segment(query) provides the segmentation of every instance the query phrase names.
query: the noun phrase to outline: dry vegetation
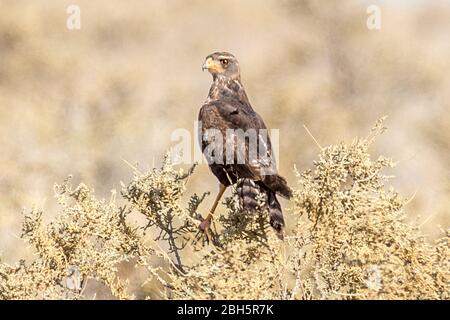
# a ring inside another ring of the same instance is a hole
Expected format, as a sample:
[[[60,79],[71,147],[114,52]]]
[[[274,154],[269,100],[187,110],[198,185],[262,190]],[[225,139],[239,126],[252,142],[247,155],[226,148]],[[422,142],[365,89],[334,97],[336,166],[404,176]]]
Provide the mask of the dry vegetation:
[[[81,30],[66,29],[68,0],[0,0],[0,298],[7,298],[195,298],[263,297],[272,298],[448,298],[450,200],[450,104],[450,6],[444,1],[369,1],[382,9],[382,29],[376,32],[366,29],[366,0],[268,0],[164,1],[76,0],[81,9]],[[243,83],[251,102],[270,128],[280,129],[280,172],[297,191],[294,201],[285,203],[289,237],[282,243],[274,238],[262,211],[256,215],[241,215],[237,199],[229,196],[218,209],[219,215],[210,243],[197,236],[196,221],[200,212],[204,216],[213,200],[204,191],[216,192],[216,180],[205,165],[199,165],[193,173],[187,167],[175,168],[160,158],[171,145],[171,133],[179,127],[192,131],[198,109],[207,95],[211,78],[200,70],[205,55],[218,50],[232,51],[240,60]],[[373,136],[351,142],[353,137],[363,135],[380,115],[389,115],[390,131],[371,144]],[[394,171],[388,158],[370,159],[368,146],[373,154],[388,155],[399,161]],[[325,149],[315,145],[300,126],[305,123]],[[54,188],[57,202],[51,198],[53,182],[64,180],[70,172],[74,177]],[[142,164],[131,170],[121,159]],[[119,190],[108,200],[100,200],[112,189]]]
[[[183,200],[193,168],[187,172],[175,169],[167,155],[161,168],[142,173],[134,166],[134,178],[128,185],[124,185],[121,194],[126,203],[119,207],[114,191],[109,201],[98,200],[90,189],[83,184],[73,189],[68,178],[62,185],[55,185],[55,195],[61,210],[54,220],[47,224],[42,221],[42,212],[35,210],[25,214],[22,237],[34,250],[35,258],[12,265],[0,263],[0,298],[5,299],[34,299],[89,298],[83,293],[87,283],[97,281],[109,288],[113,296],[124,299],[134,297],[126,279],[120,275],[119,268],[124,261],[146,270],[147,282],[156,279],[158,298],[219,299],[450,299],[450,231],[433,244],[427,242],[419,227],[405,222],[407,203],[389,184],[385,169],[393,167],[393,161],[382,156],[372,159],[368,149],[375,138],[385,129],[380,120],[367,138],[354,140],[351,144],[340,144],[322,148],[313,170],[296,173],[298,185],[289,215],[295,223],[284,241],[279,241],[268,226],[266,212],[250,214],[241,211],[235,196],[225,200],[227,212],[223,212],[216,223],[216,231],[210,242],[202,242],[197,230],[198,206],[206,196],[192,195],[187,202]],[[143,215],[145,220],[131,222],[132,215]],[[156,298],[145,292],[133,292],[145,298]]]

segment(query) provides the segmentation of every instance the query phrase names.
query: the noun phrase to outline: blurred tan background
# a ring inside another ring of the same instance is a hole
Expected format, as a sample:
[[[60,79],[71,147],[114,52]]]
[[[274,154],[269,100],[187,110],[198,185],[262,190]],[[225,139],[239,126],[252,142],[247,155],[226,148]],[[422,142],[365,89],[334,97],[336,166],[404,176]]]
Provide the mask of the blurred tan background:
[[[0,0],[0,252],[4,261],[13,262],[24,254],[18,247],[22,209],[37,205],[47,212],[46,219],[50,219],[57,209],[53,197],[53,183],[62,181],[68,174],[94,188],[100,197],[108,197],[111,189],[120,189],[120,181],[128,181],[132,173],[122,159],[139,163],[144,169],[160,161],[165,150],[172,146],[170,135],[175,128],[193,129],[198,110],[207,96],[212,77],[200,71],[205,55],[218,50],[233,52],[240,60],[243,82],[253,106],[264,118],[268,127],[280,129],[280,171],[295,186],[292,170],[295,163],[300,170],[311,168],[318,149],[302,127],[306,125],[322,145],[350,141],[356,136],[365,136],[377,118],[387,114],[389,130],[375,145],[373,154],[390,156],[399,161],[399,165],[389,173],[397,176],[393,184],[405,198],[417,194],[408,206],[410,219],[417,219],[432,240],[440,233],[438,226],[449,227],[450,95],[450,6],[443,1],[262,1],[258,0],[192,1],[62,1]],[[190,193],[217,189],[216,181],[203,164],[189,183]],[[379,5],[382,13],[381,30],[368,30],[366,8],[371,4]],[[81,30],[66,29],[67,8],[72,3],[81,7]]]

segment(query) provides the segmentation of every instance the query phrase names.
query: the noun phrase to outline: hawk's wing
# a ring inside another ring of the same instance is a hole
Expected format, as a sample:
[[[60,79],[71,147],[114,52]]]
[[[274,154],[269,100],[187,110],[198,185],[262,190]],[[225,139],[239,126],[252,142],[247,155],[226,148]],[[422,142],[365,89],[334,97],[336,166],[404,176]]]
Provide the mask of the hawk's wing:
[[[243,165],[236,165],[236,170],[240,171],[241,178],[250,178],[259,180],[267,174],[268,170],[272,170],[270,174],[277,173],[273,171],[276,167],[272,154],[271,144],[266,127],[262,119],[249,105],[233,99],[221,101],[212,101],[207,103],[200,109],[199,118],[201,125],[201,130],[200,135],[202,152],[212,142],[207,136],[208,129],[215,129],[220,131],[224,140],[227,134],[227,129],[231,129],[236,130],[240,129],[244,132],[250,132],[249,129],[253,129],[256,134],[256,140],[257,146],[248,144],[251,140],[243,138],[236,133],[233,138],[227,141],[227,146],[235,148],[233,163],[236,164],[243,160],[237,158],[238,154],[237,149],[243,146],[244,156],[244,161]],[[253,152],[257,152],[257,156],[249,157],[251,147]],[[227,151],[223,150],[224,164]],[[233,142],[232,147],[228,142]]]

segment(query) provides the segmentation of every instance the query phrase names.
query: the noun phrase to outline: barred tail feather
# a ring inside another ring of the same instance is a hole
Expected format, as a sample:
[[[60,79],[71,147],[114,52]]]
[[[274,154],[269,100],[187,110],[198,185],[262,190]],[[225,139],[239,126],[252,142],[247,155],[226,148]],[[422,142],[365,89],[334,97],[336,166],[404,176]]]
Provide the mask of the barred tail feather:
[[[285,224],[282,211],[281,206],[276,197],[275,193],[271,192],[269,192],[268,198],[268,202],[267,204],[269,212],[270,222],[271,225],[276,232],[277,235],[282,241],[284,237],[283,229],[284,231]]]
[[[262,209],[268,211],[271,225],[280,239],[283,239],[283,232],[285,224],[281,207],[276,196],[275,192],[269,189],[264,185],[257,183],[250,179],[243,179],[237,183],[237,193],[239,197],[239,202],[242,209],[248,212],[256,211],[261,209],[261,202],[258,202],[257,197],[262,195],[263,207]]]
[[[263,197],[262,201],[265,203],[267,202],[267,195],[262,191],[260,186],[256,184],[253,180],[249,179],[243,179],[238,182],[237,187],[237,195],[238,193],[240,207],[245,211],[249,211],[250,212],[255,211],[259,209],[260,204],[257,200],[257,197],[262,195]]]

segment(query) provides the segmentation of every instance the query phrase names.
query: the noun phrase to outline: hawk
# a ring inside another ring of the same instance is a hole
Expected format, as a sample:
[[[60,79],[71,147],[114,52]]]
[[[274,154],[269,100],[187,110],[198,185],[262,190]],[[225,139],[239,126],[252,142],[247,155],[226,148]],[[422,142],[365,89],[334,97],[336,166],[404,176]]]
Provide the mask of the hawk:
[[[206,57],[202,70],[208,70],[213,79],[207,99],[199,111],[199,140],[202,151],[208,161],[209,167],[220,183],[218,194],[207,217],[200,223],[199,228],[205,232],[209,229],[215,210],[223,194],[228,186],[238,183],[238,193],[241,197],[240,201],[244,208],[254,206],[256,194],[263,194],[265,207],[268,211],[270,219],[270,224],[276,232],[279,238],[283,239],[283,231],[285,224],[277,195],[290,199],[292,192],[285,179],[277,173],[270,140],[267,134],[267,129],[262,118],[251,106],[241,81],[239,64],[234,55],[226,52],[216,52]]]

